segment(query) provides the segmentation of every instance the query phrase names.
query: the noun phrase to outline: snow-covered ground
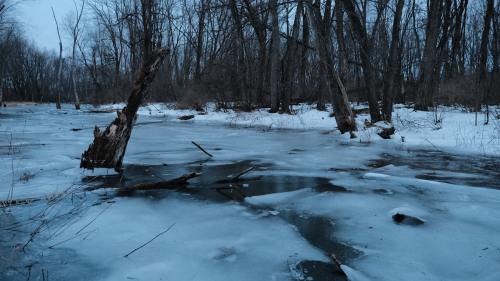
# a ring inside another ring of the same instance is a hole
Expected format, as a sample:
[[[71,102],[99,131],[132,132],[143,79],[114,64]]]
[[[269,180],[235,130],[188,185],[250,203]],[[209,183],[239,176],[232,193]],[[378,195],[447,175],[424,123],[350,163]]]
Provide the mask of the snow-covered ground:
[[[4,108],[0,112],[0,199],[48,196],[72,188],[71,196],[53,205],[42,200],[31,205],[0,210],[0,280],[26,279],[29,267],[34,280],[41,279],[41,269],[51,272],[49,280],[292,280],[308,277],[296,266],[302,261],[330,262],[329,255],[334,254],[341,260],[351,280],[500,280],[498,265],[500,261],[500,175],[499,146],[495,124],[474,126],[474,114],[443,107],[442,129],[436,130],[431,113],[416,112],[400,107],[396,108],[395,121],[399,133],[391,140],[381,140],[373,130],[360,130],[357,140],[342,136],[335,130],[334,119],[305,105],[297,108],[295,116],[270,114],[262,110],[254,113],[216,112],[209,108],[206,115],[172,109],[169,105],[154,104],[142,108],[126,154],[124,178],[93,176],[108,175],[106,171],[81,171],[78,158],[91,141],[94,125],[105,126],[115,117],[114,113],[90,113],[90,106],[78,112],[67,106],[59,112],[50,105],[29,105]],[[168,179],[191,171],[202,172],[202,177],[192,180],[189,190],[139,193],[127,196],[117,196],[114,190],[84,191],[85,186],[94,185],[112,187],[122,181],[128,183]],[[230,187],[218,182],[249,167],[256,167],[239,186],[247,197],[240,203],[218,196],[215,187]],[[420,218],[424,223],[420,225],[397,224],[391,219],[396,211]],[[20,249],[34,229],[43,226],[24,254]],[[190,142],[195,140],[215,156],[210,160]],[[169,230],[129,256],[125,255],[169,228]],[[176,117],[194,113],[194,120],[180,121]],[[17,222],[22,226],[14,232],[5,229]],[[463,128],[470,130],[460,136],[456,133]],[[316,280],[329,280],[327,275],[320,275]],[[15,243],[17,247],[5,247],[8,242]],[[361,126],[366,115],[357,118]],[[43,225],[43,218],[53,222]]]
[[[402,105],[396,105],[393,115],[393,123],[397,133],[393,136],[392,143],[396,145],[417,148],[439,150],[458,153],[469,153],[500,156],[500,107],[491,107],[492,114],[488,125],[484,125],[485,115],[480,113],[477,117],[474,112],[468,112],[462,107],[440,107],[435,111],[426,112],[422,111],[417,111]],[[186,115],[195,115],[194,122],[217,122],[225,124],[249,127],[260,127],[268,129],[331,130],[335,130],[336,126],[335,118],[330,117],[331,106],[328,111],[318,111],[313,106],[305,104],[294,106],[292,115],[282,114],[270,114],[267,109],[260,109],[254,112],[216,111],[214,104],[207,104],[205,112],[200,114],[194,110],[182,110],[176,109],[174,104],[150,104],[141,108],[138,114],[145,115],[178,117]],[[378,137],[376,128],[368,128],[364,126],[365,120],[370,120],[369,115],[365,113],[357,115],[357,121],[359,130],[357,139],[350,141],[357,141],[370,143],[375,142],[388,142]],[[111,106],[102,106],[106,108],[122,108],[123,104]],[[359,109],[366,108],[366,104],[353,107]],[[348,140],[348,133],[343,137]]]

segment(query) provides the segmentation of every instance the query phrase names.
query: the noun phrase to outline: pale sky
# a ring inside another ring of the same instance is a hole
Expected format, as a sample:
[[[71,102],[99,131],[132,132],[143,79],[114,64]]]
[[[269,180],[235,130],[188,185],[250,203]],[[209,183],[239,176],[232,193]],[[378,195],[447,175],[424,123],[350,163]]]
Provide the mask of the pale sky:
[[[16,8],[15,13],[25,32],[27,39],[31,40],[41,48],[44,49],[58,51],[58,40],[55,22],[54,21],[51,10],[51,5],[54,9],[60,26],[64,52],[67,53],[69,49],[67,35],[63,26],[65,16],[75,9],[74,6],[73,0],[22,0]]]

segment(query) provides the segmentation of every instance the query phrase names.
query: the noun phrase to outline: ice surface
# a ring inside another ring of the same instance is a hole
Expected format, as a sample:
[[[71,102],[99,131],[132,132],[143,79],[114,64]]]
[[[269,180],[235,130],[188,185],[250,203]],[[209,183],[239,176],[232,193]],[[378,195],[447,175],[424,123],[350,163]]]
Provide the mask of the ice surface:
[[[346,260],[343,267],[352,280],[499,280],[500,244],[500,180],[498,154],[499,146],[495,124],[474,126],[472,114],[453,109],[443,109],[444,118],[438,131],[432,121],[432,113],[414,112],[403,107],[396,107],[395,125],[399,131],[391,140],[381,140],[372,129],[360,129],[359,138],[352,140],[336,131],[334,118],[304,105],[296,108],[296,116],[269,114],[263,110],[255,113],[216,112],[210,107],[206,116],[187,110],[174,110],[168,105],[155,104],[142,108],[125,157],[125,165],[140,181],[168,179],[193,170],[207,173],[201,179],[193,181],[197,188],[210,188],[214,183],[238,172],[240,161],[257,167],[241,187],[249,192],[258,187],[260,196],[248,197],[242,205],[193,193],[166,192],[115,198],[111,190],[85,194],[86,208],[71,225],[55,226],[36,244],[46,256],[55,256],[72,263],[64,268],[51,264],[54,278],[75,271],[86,280],[248,280],[290,280],[294,275],[290,270],[296,262],[308,259],[327,262],[330,251],[305,236],[308,225],[299,225],[287,215],[301,216],[301,223],[315,217],[334,222],[332,239],[359,250],[362,256]],[[4,107],[0,112],[0,199],[6,199],[13,190],[13,198],[25,198],[51,195],[71,187],[81,191],[88,183],[84,179],[98,175],[107,175],[107,171],[83,171],[79,169],[79,157],[91,140],[94,125],[105,126],[115,117],[114,113],[90,114],[87,107],[78,112],[71,109],[58,111],[51,105]],[[395,225],[391,217],[395,210],[402,210],[425,220],[424,225]],[[129,257],[122,257],[173,224],[172,229]],[[190,142],[195,141],[216,156],[210,160]],[[29,207],[17,207],[10,211],[24,218]],[[175,118],[187,114],[196,114],[193,121],[180,121]],[[85,234],[70,239],[87,224]],[[71,239],[52,249],[46,247]],[[48,234],[64,229],[54,238]],[[357,120],[361,124],[366,115],[360,115]],[[316,186],[325,181],[331,185]]]
[[[128,279],[155,280],[290,280],[290,274],[288,264],[294,258],[317,260],[326,260],[325,256],[318,250],[310,246],[292,227],[275,217],[269,217],[262,219],[239,204],[217,204],[197,201],[192,199],[179,197],[155,201],[139,199],[120,199],[108,210],[99,217],[89,230],[97,230],[84,240],[76,239],[62,245],[73,249],[90,260],[105,266],[110,275],[96,276],[96,280],[124,280]],[[122,257],[172,225],[171,230],[126,258]],[[89,222],[83,219],[65,232],[69,235],[75,233]],[[96,208],[85,216],[92,219],[98,215],[101,208]],[[59,237],[63,242],[66,237]]]

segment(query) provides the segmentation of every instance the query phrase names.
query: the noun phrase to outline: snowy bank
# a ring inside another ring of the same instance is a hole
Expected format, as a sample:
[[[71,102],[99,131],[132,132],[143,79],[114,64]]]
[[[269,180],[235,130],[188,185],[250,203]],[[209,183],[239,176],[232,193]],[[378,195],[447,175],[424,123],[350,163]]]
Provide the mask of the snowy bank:
[[[426,149],[465,154],[480,154],[492,156],[500,155],[500,108],[493,106],[489,124],[484,125],[484,114],[479,114],[476,125],[476,114],[462,108],[450,107],[439,107],[437,112],[416,111],[403,105],[396,105],[393,115],[393,124],[396,129],[396,133],[392,138],[391,143],[403,149],[408,148]],[[169,118],[176,122],[187,122],[176,119],[182,116],[195,115],[191,122],[210,123],[221,123],[234,126],[255,127],[270,129],[326,130],[331,131],[336,129],[335,118],[330,117],[331,105],[328,111],[318,111],[311,105],[304,104],[293,106],[293,115],[270,113],[265,109],[259,109],[253,112],[238,112],[233,110],[217,111],[214,104],[208,104],[203,113],[192,110],[186,110],[176,109],[174,104],[165,104],[153,103],[140,108],[139,115],[162,116]],[[349,142],[361,142],[366,143],[387,142],[377,135],[377,129],[364,127],[365,120],[370,120],[369,115],[365,113],[357,115],[358,131],[358,138],[350,141],[347,133],[342,137]],[[123,104],[111,106],[103,106],[103,108],[122,108]],[[358,110],[366,107],[366,105],[354,106]]]

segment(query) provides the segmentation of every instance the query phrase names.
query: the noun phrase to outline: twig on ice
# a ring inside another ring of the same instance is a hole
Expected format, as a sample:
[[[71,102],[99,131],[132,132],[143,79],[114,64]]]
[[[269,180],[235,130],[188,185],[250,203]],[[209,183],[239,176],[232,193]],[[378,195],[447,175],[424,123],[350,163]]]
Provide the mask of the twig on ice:
[[[254,170],[255,167],[251,167],[243,171],[234,177],[233,176],[232,181],[238,181],[240,177],[248,173],[253,170]]]
[[[174,222],[172,225],[162,232],[158,234],[154,237],[145,243],[138,247],[133,250],[124,256],[126,258],[138,250],[139,250],[147,245],[153,241],[160,236],[168,232],[175,224]]]
[[[210,157],[213,157],[213,155],[209,153],[198,144],[196,142],[192,141],[193,146],[194,145],[204,153]]]

